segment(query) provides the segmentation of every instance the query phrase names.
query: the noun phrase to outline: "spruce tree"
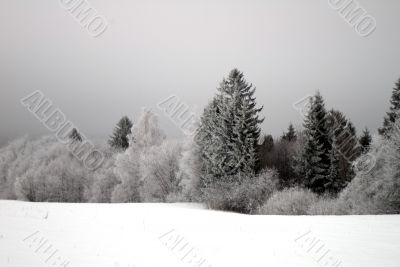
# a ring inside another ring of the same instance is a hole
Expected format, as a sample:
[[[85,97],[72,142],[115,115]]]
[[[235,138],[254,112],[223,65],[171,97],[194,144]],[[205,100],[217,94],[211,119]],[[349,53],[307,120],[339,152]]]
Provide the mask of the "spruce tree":
[[[337,146],[336,138],[334,136],[332,139],[332,148],[330,152],[330,160],[329,173],[327,179],[328,180],[327,187],[330,193],[332,193],[336,194],[342,190],[345,186],[345,184],[341,181],[340,176],[339,170],[340,166],[340,155]]]
[[[69,136],[70,139],[74,142],[82,142],[82,137],[81,135],[76,128],[73,128]]]
[[[283,134],[281,139],[289,142],[293,142],[297,140],[296,132],[291,122],[288,128],[288,132]]]
[[[257,158],[256,149],[260,134],[259,125],[264,119],[259,119],[258,114],[263,108],[256,108],[256,105],[254,96],[255,88],[244,80],[243,74],[235,68],[230,73],[228,77],[221,82],[217,94],[204,111],[195,140],[199,147],[203,164],[203,171],[206,176],[202,178],[204,186],[214,181],[229,179],[237,174],[245,174],[254,173],[257,165]]]
[[[110,138],[109,141],[109,145],[113,148],[117,149],[118,150],[126,150],[129,146],[129,140],[128,136],[131,134],[131,130],[133,125],[132,121],[126,116],[123,116],[119,121],[113,132],[113,134]]]
[[[391,105],[384,119],[383,126],[378,130],[379,134],[380,134],[386,138],[389,138],[392,129],[397,117],[399,116],[400,108],[400,77],[396,83],[395,82],[395,86],[393,89],[391,98],[390,103]]]
[[[359,142],[362,148],[362,153],[368,153],[372,140],[371,134],[370,133],[368,129],[369,128],[365,128],[359,140]]]
[[[300,175],[304,177],[303,184],[316,193],[324,193],[327,189],[327,185],[329,182],[327,177],[329,173],[331,144],[329,139],[329,135],[327,125],[327,114],[323,98],[318,91],[315,96],[310,99],[310,108],[306,116],[304,124],[306,139],[306,143],[301,158],[297,163],[301,165],[296,168]]]
[[[335,155],[338,161],[338,175],[335,181],[331,181],[328,189],[331,193],[336,194],[344,188],[354,177],[354,172],[352,166],[353,162],[361,153],[361,148],[359,144],[355,128],[342,112],[335,110],[330,110],[328,117],[328,126],[329,136],[332,147],[331,155]],[[332,163],[332,156],[331,157],[331,165]]]
[[[258,161],[256,171],[257,173],[267,167],[268,160],[269,156],[272,151],[274,147],[274,140],[272,136],[273,135],[264,135],[262,138],[262,143],[258,144],[257,149],[257,157]]]

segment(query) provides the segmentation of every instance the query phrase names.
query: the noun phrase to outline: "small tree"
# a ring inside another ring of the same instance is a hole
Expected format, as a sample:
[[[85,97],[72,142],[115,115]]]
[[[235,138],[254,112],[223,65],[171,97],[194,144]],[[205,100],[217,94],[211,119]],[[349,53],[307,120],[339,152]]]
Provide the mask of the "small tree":
[[[258,160],[257,169],[257,173],[267,167],[269,162],[270,162],[270,156],[274,147],[274,140],[272,136],[273,135],[265,135],[262,137],[262,141],[257,147],[257,156]]]
[[[69,133],[69,137],[73,142],[77,141],[78,142],[82,142],[82,137],[81,135],[76,128],[73,128],[70,134]]]
[[[128,137],[131,133],[131,129],[133,125],[132,121],[126,116],[125,116],[120,119],[120,120],[115,128],[113,132],[113,134],[110,138],[109,143],[111,147],[120,150],[125,150],[128,148],[129,144],[129,139]]]
[[[400,111],[400,77],[396,83],[395,82],[395,86],[393,89],[391,99],[390,101],[391,105],[384,119],[383,126],[378,130],[380,134],[387,138],[390,137],[391,130],[393,129],[393,125],[399,115],[398,114]]]
[[[359,142],[362,148],[362,153],[368,153],[372,140],[371,134],[367,128],[365,128],[363,132],[361,138],[360,136]]]
[[[111,201],[114,202],[141,202],[144,196],[142,191],[143,187],[143,160],[152,148],[161,145],[165,138],[165,134],[159,127],[157,115],[148,110],[143,110],[137,124],[132,129],[131,139],[129,141],[129,146],[124,153],[118,154],[117,158],[116,158],[114,171],[119,183],[115,188],[112,194]],[[134,140],[132,136],[135,136]]]
[[[282,135],[281,139],[289,142],[293,142],[297,140],[296,132],[291,122],[288,128],[288,132],[283,134],[283,137]]]

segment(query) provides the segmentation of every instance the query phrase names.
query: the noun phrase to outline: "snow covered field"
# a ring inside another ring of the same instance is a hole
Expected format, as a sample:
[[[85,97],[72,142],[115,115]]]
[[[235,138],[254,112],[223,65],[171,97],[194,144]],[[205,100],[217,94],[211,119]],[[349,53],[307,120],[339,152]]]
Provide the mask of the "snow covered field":
[[[341,217],[281,216],[252,216],[204,210],[201,206],[180,204],[77,204],[31,203],[11,201],[0,201],[0,267],[64,266],[89,267],[108,266],[112,267],[183,266],[261,266],[270,267],[284,266],[308,267],[319,266],[396,267],[400,266],[400,216],[345,216]]]

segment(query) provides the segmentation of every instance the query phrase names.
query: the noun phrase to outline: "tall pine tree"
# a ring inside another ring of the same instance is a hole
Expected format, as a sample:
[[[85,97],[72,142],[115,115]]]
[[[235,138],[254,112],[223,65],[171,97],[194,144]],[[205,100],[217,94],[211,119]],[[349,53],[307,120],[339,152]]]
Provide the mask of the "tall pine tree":
[[[204,111],[196,137],[196,142],[199,146],[205,175],[203,178],[203,186],[222,179],[229,179],[237,174],[249,174],[255,172],[257,161],[256,149],[260,134],[259,124],[263,121],[258,115],[262,108],[256,108],[256,104],[254,96],[255,88],[244,80],[243,73],[235,69],[230,72],[228,77],[222,81],[218,89],[218,93]]]
[[[387,138],[391,137],[390,136],[390,133],[396,120],[399,115],[400,109],[400,77],[396,83],[395,82],[395,86],[393,89],[391,99],[390,101],[391,105],[384,119],[383,126],[378,130],[380,134]]]
[[[332,148],[330,152],[330,161],[329,172],[327,178],[328,182],[326,186],[329,192],[332,193],[336,194],[340,191],[345,187],[345,183],[340,179],[340,156],[339,152],[337,148],[337,141],[335,137],[336,136],[333,136],[332,141]]]
[[[318,91],[315,96],[310,99],[310,108],[306,116],[304,124],[306,140],[305,147],[301,156],[297,161],[297,166],[296,168],[299,175],[305,179],[301,183],[315,192],[319,193],[323,193],[327,190],[327,186],[331,183],[328,179],[330,163],[330,156],[331,144],[329,138],[329,134],[327,126],[327,114],[323,98]]]
[[[338,174],[335,180],[331,180],[328,189],[331,193],[336,194],[340,192],[354,177],[354,172],[352,166],[353,161],[360,156],[361,150],[358,140],[355,127],[353,125],[342,112],[335,110],[330,110],[328,117],[328,123],[329,137],[331,141],[333,151],[330,152],[331,156],[331,172],[333,168],[337,168],[337,172]],[[336,166],[332,166],[333,163]],[[330,176],[331,179],[334,176]]]
[[[131,120],[126,116],[123,116],[119,121],[113,132],[113,134],[110,138],[109,141],[109,145],[113,148],[117,149],[118,150],[126,150],[129,146],[129,137],[128,137],[131,133],[131,131],[133,124]]]

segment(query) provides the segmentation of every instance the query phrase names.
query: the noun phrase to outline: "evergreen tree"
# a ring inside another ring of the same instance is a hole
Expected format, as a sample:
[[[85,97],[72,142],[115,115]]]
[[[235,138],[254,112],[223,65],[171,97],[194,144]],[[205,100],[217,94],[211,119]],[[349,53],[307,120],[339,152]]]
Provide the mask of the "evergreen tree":
[[[363,132],[361,138],[360,136],[359,142],[362,148],[362,153],[367,153],[369,151],[372,140],[371,134],[367,128],[365,128]]]
[[[390,101],[391,105],[389,111],[384,119],[383,126],[378,130],[379,134],[383,135],[384,137],[389,138],[390,137],[390,133],[393,128],[394,123],[399,115],[400,109],[400,77],[399,80],[395,83],[395,87],[393,89],[391,99]]]
[[[269,157],[274,147],[274,140],[272,136],[273,135],[264,135],[262,139],[262,143],[258,144],[257,149],[257,157],[258,161],[257,165],[256,170],[257,173],[267,167],[267,165],[269,161]]]
[[[131,120],[126,116],[123,116],[119,121],[113,132],[113,135],[110,137],[109,144],[111,147],[119,150],[126,150],[129,146],[129,137],[128,137],[131,133],[131,131],[133,124]]]
[[[330,192],[336,194],[342,190],[345,186],[345,185],[342,181],[339,171],[340,165],[340,155],[337,146],[336,138],[334,136],[332,139],[332,148],[330,152],[330,160],[329,173],[327,178],[328,182],[327,187],[328,187]]]
[[[228,77],[222,81],[218,89],[218,93],[204,111],[196,137],[196,141],[200,149],[201,156],[203,163],[203,171],[205,175],[202,183],[204,187],[211,182],[223,179],[228,179],[233,176],[240,177],[235,174],[245,174],[254,173],[257,165],[257,158],[256,149],[260,134],[259,124],[264,120],[259,118],[258,114],[263,108],[255,108],[256,104],[254,96],[255,88],[244,80],[243,73],[235,69],[230,72]]]
[[[76,128],[73,128],[69,136],[69,137],[73,142],[77,141],[78,142],[82,142],[82,137],[81,135]]]
[[[282,139],[283,140],[290,142],[292,142],[296,141],[297,138],[295,129],[294,128],[292,124],[291,122],[288,128],[288,132],[283,134]]]
[[[306,139],[306,144],[300,159],[297,161],[299,165],[296,169],[299,174],[304,177],[304,181],[302,182],[305,186],[318,193],[323,193],[327,190],[327,186],[329,183],[328,178],[330,162],[330,156],[331,144],[329,138],[329,134],[327,126],[327,113],[325,107],[324,100],[318,91],[315,96],[310,99],[310,108],[306,116],[304,124]]]
[[[360,156],[361,149],[358,140],[355,127],[353,125],[342,112],[335,110],[330,110],[328,118],[328,124],[329,136],[331,141],[332,147],[331,155],[334,154],[338,161],[338,175],[336,180],[330,182],[329,192],[336,194],[344,188],[355,176],[352,166],[354,160]],[[331,163],[332,165],[332,158]]]

